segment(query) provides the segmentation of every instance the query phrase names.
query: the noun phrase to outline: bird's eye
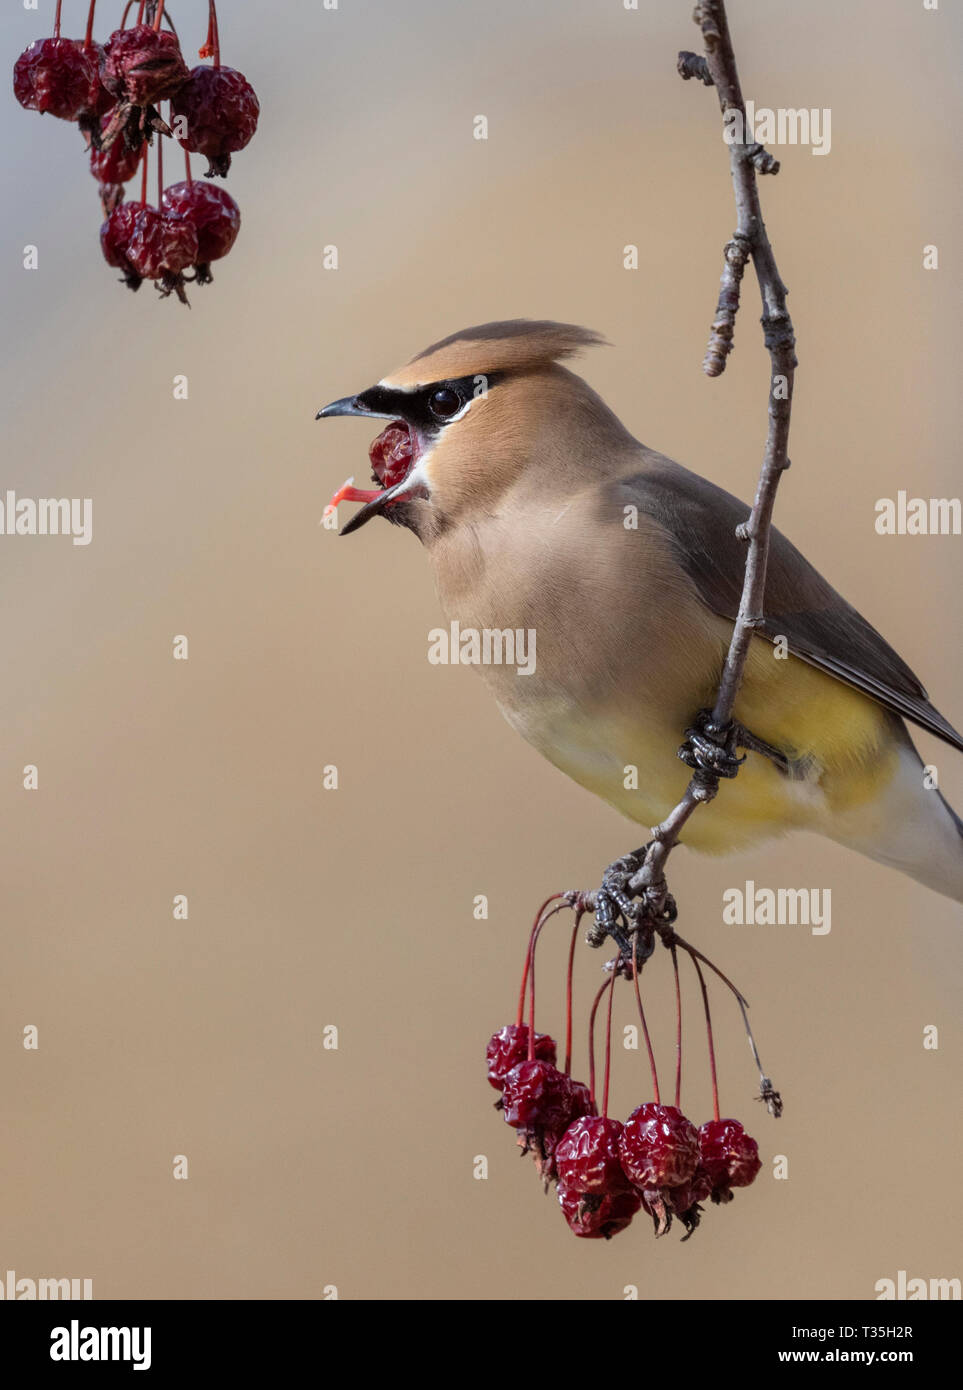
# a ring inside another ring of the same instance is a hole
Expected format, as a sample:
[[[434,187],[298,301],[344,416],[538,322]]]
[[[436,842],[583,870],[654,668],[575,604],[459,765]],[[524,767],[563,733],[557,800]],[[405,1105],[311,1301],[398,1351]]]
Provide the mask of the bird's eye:
[[[441,419],[447,419],[457,413],[462,404],[462,399],[457,391],[449,387],[443,387],[434,391],[429,398],[429,407],[433,415]]]

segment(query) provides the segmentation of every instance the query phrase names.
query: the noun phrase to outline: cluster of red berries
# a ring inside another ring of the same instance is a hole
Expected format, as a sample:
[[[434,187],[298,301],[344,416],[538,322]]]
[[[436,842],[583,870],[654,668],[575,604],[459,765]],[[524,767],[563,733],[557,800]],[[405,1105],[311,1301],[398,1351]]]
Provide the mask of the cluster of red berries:
[[[691,951],[678,937],[672,947],[679,1012],[675,1105],[663,1105],[638,984],[638,968],[619,958],[595,998],[589,1024],[589,1085],[573,1080],[571,1073],[572,965],[580,912],[576,918],[569,955],[565,1068],[558,1068],[556,1040],[534,1030],[534,952],[544,922],[567,904],[565,894],[562,903],[548,911],[552,898],[541,908],[532,931],[522,979],[517,1021],[496,1031],[487,1047],[488,1081],[502,1095],[496,1104],[508,1124],[516,1130],[522,1153],[531,1153],[545,1187],[557,1180],[559,1203],[570,1229],[579,1237],[608,1239],[626,1228],[642,1208],[652,1217],[657,1236],[668,1230],[674,1216],[686,1226],[686,1239],[699,1224],[704,1202],[731,1202],[734,1188],[750,1186],[761,1169],[757,1144],[737,1120],[720,1118],[708,998],[697,952],[692,955],[703,988],[713,1086],[714,1118],[697,1129],[681,1111],[681,1011],[675,943]],[[632,978],[651,1065],[655,1101],[639,1105],[623,1123],[608,1117],[612,1003],[616,978]],[[596,1105],[594,1039],[596,1012],[608,990],[608,1028],[601,1116]],[[527,989],[530,996],[530,1022],[522,1022]]]
[[[208,35],[198,54],[214,63],[187,68],[175,31],[161,29],[162,18],[170,24],[163,0],[128,0],[120,26],[102,45],[93,40],[95,0],[90,0],[85,38],[61,38],[61,0],[57,0],[53,37],[33,42],[15,62],[13,90],[22,107],[78,124],[85,137],[91,172],[98,182],[104,218],[100,242],[107,263],[123,272],[123,281],[134,291],[148,278],[165,297],[173,292],[186,304],[185,282],[210,283],[212,261],[223,258],[233,247],[241,223],[239,206],[222,187],[192,179],[190,152],[208,157],[207,178],[227,175],[233,153],[247,146],[257,127],[259,104],[254,90],[241,73],[222,64],[215,2],[209,0]],[[162,137],[174,136],[185,151],[186,180],[164,187]],[[147,203],[148,155],[156,132],[160,137],[157,146],[157,204]],[[140,201],[124,201],[125,184],[141,171]],[[128,29],[125,22],[134,3],[139,3],[135,23]],[[168,121],[161,114],[163,102],[168,102]]]

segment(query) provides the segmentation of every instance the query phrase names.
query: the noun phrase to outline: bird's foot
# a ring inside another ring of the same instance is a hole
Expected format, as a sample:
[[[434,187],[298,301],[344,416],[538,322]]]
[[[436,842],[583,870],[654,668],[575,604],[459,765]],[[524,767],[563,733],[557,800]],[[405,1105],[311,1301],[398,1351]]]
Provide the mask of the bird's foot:
[[[708,781],[735,777],[745,757],[738,757],[739,735],[744,731],[733,722],[721,726],[713,723],[711,710],[702,709],[698,713],[691,728],[685,730],[685,741],[678,750],[678,756],[684,763]]]
[[[757,736],[736,721],[731,721],[721,726],[713,723],[711,710],[701,710],[696,716],[692,727],[686,730],[685,741],[678,750],[678,757],[695,772],[696,778],[714,791],[719,779],[735,777],[747,757],[738,755],[739,748],[758,753],[774,763],[781,772],[788,773],[791,766],[786,755]]]
[[[650,885],[632,882],[641,874],[646,863],[647,845],[611,863],[604,873],[601,886],[592,893],[579,895],[577,906],[593,912],[593,921],[586,935],[587,944],[598,948],[610,937],[620,952],[614,966],[617,972],[630,975],[634,965],[639,969],[653,953],[656,935],[668,931],[678,915],[676,905],[663,879]]]

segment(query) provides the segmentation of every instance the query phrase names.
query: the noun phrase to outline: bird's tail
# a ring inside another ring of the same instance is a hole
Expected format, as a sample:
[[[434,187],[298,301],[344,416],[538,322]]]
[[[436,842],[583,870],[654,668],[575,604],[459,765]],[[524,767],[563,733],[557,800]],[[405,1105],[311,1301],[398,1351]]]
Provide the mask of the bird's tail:
[[[937,789],[927,785],[923,764],[907,733],[903,728],[897,768],[885,792],[871,803],[845,815],[826,831],[831,837],[879,862],[895,868],[942,895],[963,903],[963,823]]]

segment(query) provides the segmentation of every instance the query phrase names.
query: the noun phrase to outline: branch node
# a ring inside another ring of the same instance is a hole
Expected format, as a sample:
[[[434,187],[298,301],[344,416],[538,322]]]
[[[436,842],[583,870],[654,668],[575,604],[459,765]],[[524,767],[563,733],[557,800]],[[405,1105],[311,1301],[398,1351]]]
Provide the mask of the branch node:
[[[780,167],[780,162],[759,143],[757,142],[745,147],[742,157],[752,164],[756,171],[761,175],[778,174]]]
[[[683,80],[697,79],[707,86],[714,85],[705,57],[688,51],[681,51],[678,56],[677,69]]]

